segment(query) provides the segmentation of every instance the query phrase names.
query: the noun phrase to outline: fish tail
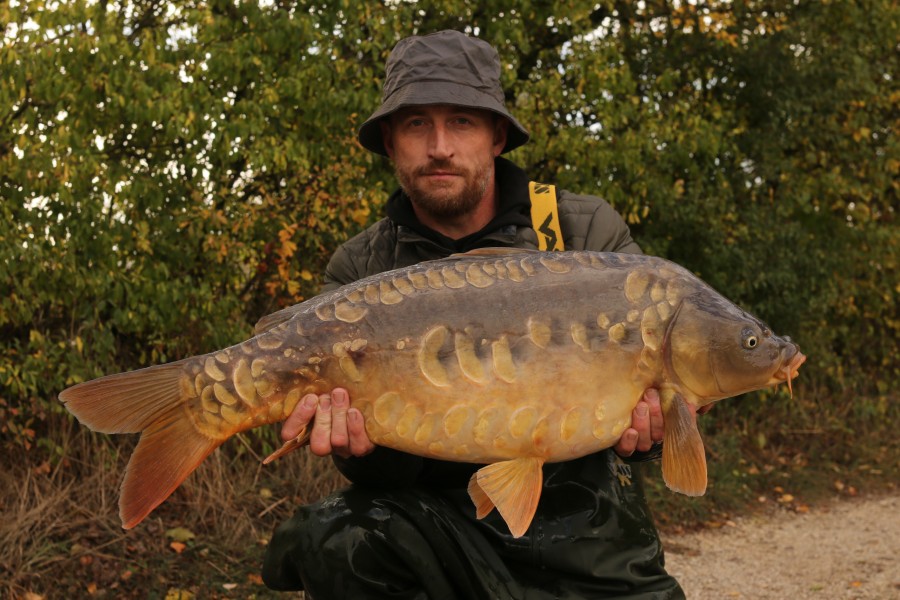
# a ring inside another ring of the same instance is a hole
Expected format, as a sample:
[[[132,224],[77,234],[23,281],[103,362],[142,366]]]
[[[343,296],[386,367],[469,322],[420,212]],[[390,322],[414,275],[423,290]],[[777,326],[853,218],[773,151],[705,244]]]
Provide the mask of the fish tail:
[[[188,394],[181,382],[184,361],[109,376],[76,385],[60,393],[59,397],[69,411],[84,425],[95,431],[106,433],[141,433],[141,438],[127,465],[119,502],[120,516],[124,529],[133,528],[170,495],[224,439],[212,438],[198,431],[184,406]]]

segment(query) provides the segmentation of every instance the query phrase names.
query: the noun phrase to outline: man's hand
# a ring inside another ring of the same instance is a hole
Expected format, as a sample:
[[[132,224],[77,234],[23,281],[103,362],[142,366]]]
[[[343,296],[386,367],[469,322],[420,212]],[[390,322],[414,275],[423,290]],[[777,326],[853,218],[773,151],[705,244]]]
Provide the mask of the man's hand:
[[[651,449],[652,445],[663,440],[664,432],[664,423],[658,390],[651,388],[646,390],[633,410],[631,427],[625,430],[618,443],[614,446],[614,450],[622,457],[629,457],[636,451],[646,452]],[[693,414],[694,418],[707,412],[712,408],[712,403],[699,408],[690,403],[686,404]]]
[[[357,408],[350,408],[349,392],[342,388],[335,388],[332,393],[319,395],[309,394],[303,397],[284,423],[281,432],[282,441],[288,441],[296,437],[303,427],[313,422],[310,440],[311,451],[318,456],[325,456],[331,454],[346,458],[352,456],[363,456],[373,451],[375,446],[367,436],[362,413]]]

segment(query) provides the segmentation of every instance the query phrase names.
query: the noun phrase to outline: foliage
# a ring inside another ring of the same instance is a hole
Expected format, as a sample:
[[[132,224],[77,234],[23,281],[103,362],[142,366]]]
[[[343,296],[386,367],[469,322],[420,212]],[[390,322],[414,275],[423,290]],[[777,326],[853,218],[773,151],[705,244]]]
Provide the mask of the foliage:
[[[129,0],[61,3],[33,0],[0,5],[0,23],[6,23],[0,53],[0,416],[7,445],[30,447],[45,437],[48,416],[59,410],[53,398],[66,385],[111,372],[180,358],[242,340],[260,315],[314,294],[324,262],[338,244],[373,220],[394,184],[388,162],[365,152],[354,142],[354,130],[378,103],[384,61],[395,41],[409,34],[456,27],[491,41],[501,54],[508,103],[533,134],[533,142],[511,154],[534,178],[606,197],[626,216],[644,249],[682,262],[735,300],[795,337],[811,358],[801,378],[810,391],[870,396],[875,413],[898,380],[898,232],[897,66],[898,8],[889,0],[835,3],[759,2],[465,2],[461,1],[354,3]]]

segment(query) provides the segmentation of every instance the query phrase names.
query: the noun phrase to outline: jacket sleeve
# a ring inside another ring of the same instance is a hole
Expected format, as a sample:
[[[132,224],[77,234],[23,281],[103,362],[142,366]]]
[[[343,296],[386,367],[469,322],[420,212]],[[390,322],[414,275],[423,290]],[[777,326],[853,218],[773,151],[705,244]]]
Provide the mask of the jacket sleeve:
[[[640,247],[633,239],[629,228],[623,219],[607,201],[595,196],[573,194],[561,189],[558,194],[558,206],[561,228],[564,234],[564,241],[566,250],[587,250],[605,252],[642,253]]]
[[[393,224],[385,218],[352,238],[340,246],[331,257],[325,270],[321,292],[331,292],[339,287],[394,268],[394,248],[397,242],[397,235]]]
[[[640,254],[642,252],[639,246],[633,239],[629,228],[621,216],[606,201],[601,201],[592,215],[585,243],[586,249],[596,249],[600,251]]]
[[[365,275],[359,273],[346,246],[342,244],[333,254],[326,267],[321,288],[320,293],[330,292],[338,288],[363,278]]]

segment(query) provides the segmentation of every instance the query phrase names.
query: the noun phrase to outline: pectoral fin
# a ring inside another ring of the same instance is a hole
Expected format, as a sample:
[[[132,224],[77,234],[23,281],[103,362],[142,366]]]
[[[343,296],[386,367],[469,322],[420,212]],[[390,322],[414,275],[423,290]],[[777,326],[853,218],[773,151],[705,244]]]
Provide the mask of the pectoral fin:
[[[670,489],[691,496],[699,496],[705,493],[707,485],[707,470],[704,446],[695,419],[685,400],[677,391],[670,394],[664,393],[662,400],[665,426],[662,461],[663,478]]]
[[[476,507],[476,514],[479,519],[484,518],[495,506],[515,537],[521,537],[527,530],[534,516],[540,496],[543,482],[542,471],[543,459],[529,457],[496,463],[483,467],[472,476],[467,489]]]
[[[282,446],[264,459],[263,464],[267,464],[283,456],[308,444],[310,439],[311,431],[310,426],[304,426],[296,437],[284,442]]]

